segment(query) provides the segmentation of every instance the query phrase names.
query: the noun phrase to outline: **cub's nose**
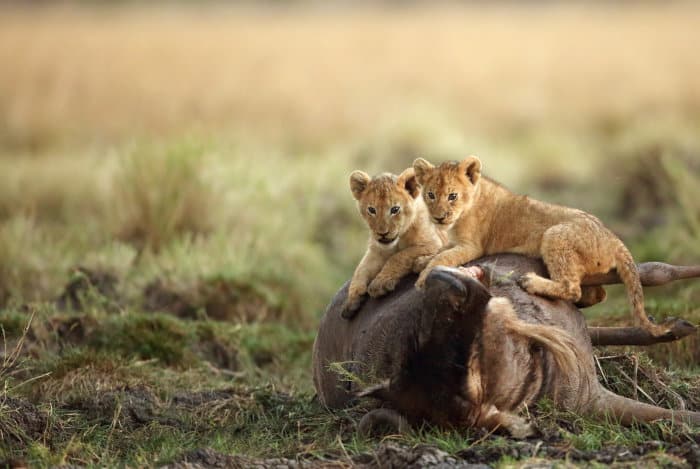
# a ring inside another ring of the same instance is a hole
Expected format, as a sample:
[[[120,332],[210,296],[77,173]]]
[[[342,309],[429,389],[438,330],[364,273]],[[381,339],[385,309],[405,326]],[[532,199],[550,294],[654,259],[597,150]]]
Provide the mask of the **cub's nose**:
[[[387,232],[377,233],[380,237],[386,237],[389,233],[389,231],[385,231]]]
[[[443,216],[441,217],[433,217],[436,222],[438,223],[442,223],[445,219],[447,217]]]

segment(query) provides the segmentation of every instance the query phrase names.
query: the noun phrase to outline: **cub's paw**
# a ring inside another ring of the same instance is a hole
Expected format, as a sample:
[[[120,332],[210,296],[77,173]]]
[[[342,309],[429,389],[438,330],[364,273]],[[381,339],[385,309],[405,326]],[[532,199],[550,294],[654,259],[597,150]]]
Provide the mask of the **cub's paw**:
[[[395,278],[383,277],[377,276],[369,285],[368,290],[368,294],[373,298],[379,297],[384,295],[389,292],[394,290],[399,280]]]
[[[363,304],[366,299],[366,295],[357,295],[359,296],[349,297],[344,304],[341,310],[341,316],[345,319],[352,319],[357,313]]]
[[[420,256],[415,259],[413,263],[413,269],[412,269],[414,273],[421,273],[428,265],[434,256],[430,255],[426,255],[424,256]]]
[[[530,294],[538,294],[540,291],[539,287],[540,276],[533,272],[529,272],[521,276],[518,280],[519,285],[526,291]]]
[[[418,290],[423,289],[424,286],[428,276],[432,270],[433,269],[430,265],[421,272],[415,284],[415,286]]]

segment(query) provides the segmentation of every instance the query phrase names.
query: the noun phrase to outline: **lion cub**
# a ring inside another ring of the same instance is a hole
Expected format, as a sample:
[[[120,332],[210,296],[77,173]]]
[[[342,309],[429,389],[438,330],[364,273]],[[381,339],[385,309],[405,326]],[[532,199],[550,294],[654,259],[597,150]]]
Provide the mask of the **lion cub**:
[[[529,272],[520,279],[521,286],[530,293],[576,302],[580,306],[588,306],[604,300],[606,295],[602,286],[581,287],[580,282],[585,275],[607,272],[616,268],[626,287],[634,316],[639,324],[656,336],[666,334],[671,329],[652,323],[645,313],[642,289],[637,268],[630,253],[623,243],[594,216],[579,210],[542,202],[512,192],[490,179],[481,177],[481,161],[473,155],[459,162],[445,162],[436,167],[421,158],[415,160],[413,166],[418,181],[423,187],[423,196],[434,223],[448,230],[449,246],[433,258],[419,276],[416,286],[421,288],[432,268],[439,265],[458,266],[485,255],[499,253],[518,253],[542,258],[547,267],[551,280]]]
[[[446,239],[444,234],[429,220],[426,206],[420,196],[420,187],[416,179],[413,168],[409,168],[398,176],[386,173],[371,178],[363,171],[354,171],[350,176],[350,188],[358,206],[360,213],[368,225],[370,233],[367,251],[355,271],[349,286],[348,297],[341,313],[344,318],[352,318],[363,303],[366,292],[372,297],[381,296],[394,289],[400,279],[408,273],[420,271],[426,259],[438,252]],[[417,262],[421,267],[415,268]]]

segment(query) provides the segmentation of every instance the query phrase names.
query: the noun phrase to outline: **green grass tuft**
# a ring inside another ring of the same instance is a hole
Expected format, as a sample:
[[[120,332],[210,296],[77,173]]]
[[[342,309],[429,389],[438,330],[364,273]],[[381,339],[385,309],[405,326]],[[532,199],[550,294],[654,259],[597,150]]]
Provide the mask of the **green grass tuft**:
[[[157,251],[176,238],[185,234],[197,235],[209,231],[216,212],[215,207],[220,203],[202,175],[201,171],[205,149],[193,140],[179,143],[157,144],[144,144],[135,148],[121,159],[121,165],[115,177],[114,186],[117,213],[120,219],[119,236],[143,249],[147,248]]]

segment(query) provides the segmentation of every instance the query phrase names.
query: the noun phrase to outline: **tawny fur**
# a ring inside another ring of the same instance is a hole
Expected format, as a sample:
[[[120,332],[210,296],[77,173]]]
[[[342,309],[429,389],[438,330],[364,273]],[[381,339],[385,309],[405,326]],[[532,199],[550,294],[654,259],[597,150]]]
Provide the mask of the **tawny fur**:
[[[400,279],[411,272],[420,272],[428,259],[438,252],[446,240],[445,234],[429,221],[426,207],[420,195],[420,189],[412,167],[407,169],[399,177],[385,172],[371,179],[367,174],[361,171],[354,171],[350,177],[350,190],[357,201],[359,211],[369,229],[368,249],[355,271],[350,284],[348,297],[342,312],[343,317],[351,318],[361,305],[366,294],[372,297],[381,296],[393,290]]]
[[[588,306],[604,300],[605,292],[601,286],[581,288],[581,280],[585,275],[605,273],[615,268],[625,284],[636,322],[657,336],[667,333],[668,328],[650,322],[645,312],[643,295],[638,273],[631,254],[621,241],[594,216],[580,210],[537,201],[526,196],[514,194],[496,182],[481,176],[481,161],[472,155],[459,162],[445,162],[436,167],[420,157],[413,164],[418,181],[423,187],[423,196],[434,223],[448,231],[449,245],[430,261],[419,277],[416,286],[421,289],[431,269],[439,265],[458,266],[487,254],[516,253],[542,258],[548,269],[550,279],[531,273],[524,275],[520,283],[529,293],[572,301],[581,306]]]

